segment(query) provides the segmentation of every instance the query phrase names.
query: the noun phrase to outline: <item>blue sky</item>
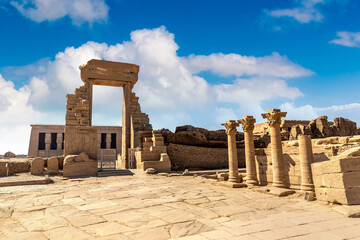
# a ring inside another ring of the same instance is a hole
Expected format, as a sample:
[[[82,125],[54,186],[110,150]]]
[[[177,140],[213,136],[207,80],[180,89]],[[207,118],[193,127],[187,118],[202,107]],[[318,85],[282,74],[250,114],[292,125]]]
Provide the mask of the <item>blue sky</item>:
[[[154,128],[168,128],[172,130],[178,125],[190,124],[211,129],[221,128],[220,123],[230,119],[239,119],[245,115],[254,115],[258,122],[263,122],[260,114],[268,109],[279,108],[288,112],[287,119],[312,119],[321,115],[328,115],[330,119],[341,115],[360,123],[360,101],[358,91],[360,44],[360,2],[355,0],[289,0],[279,1],[257,0],[252,1],[238,0],[217,1],[209,0],[186,1],[152,0],[0,0],[0,135],[0,152],[11,151],[26,154],[31,124],[64,124],[65,104],[65,95],[81,85],[78,66],[93,58],[134,63],[140,65],[139,80],[134,89],[139,97],[143,112],[148,113]],[[119,125],[121,121],[121,89],[98,87],[94,90],[94,125]]]

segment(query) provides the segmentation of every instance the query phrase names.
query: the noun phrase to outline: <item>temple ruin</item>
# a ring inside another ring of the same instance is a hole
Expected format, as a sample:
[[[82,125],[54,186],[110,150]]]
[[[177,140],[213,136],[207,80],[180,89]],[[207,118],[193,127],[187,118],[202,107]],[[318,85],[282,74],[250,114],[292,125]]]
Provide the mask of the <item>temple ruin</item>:
[[[101,176],[99,172],[109,167],[114,170],[125,169],[136,169],[150,173],[163,172],[163,177],[170,173],[179,176],[199,175],[217,181],[219,185],[234,188],[246,187],[252,190],[280,196],[285,196],[296,192],[305,195],[305,199],[349,206],[360,204],[360,132],[355,122],[340,117],[329,123],[325,115],[310,121],[284,119],[287,114],[279,109],[272,109],[262,114],[265,123],[255,124],[257,120],[252,116],[245,116],[240,119],[229,120],[222,124],[223,129],[212,131],[187,125],[177,127],[174,133],[167,129],[153,130],[148,115],[142,112],[138,98],[132,90],[138,80],[139,66],[133,64],[96,60],[91,60],[80,67],[83,84],[72,94],[67,94],[65,125],[32,125],[28,156],[25,161],[13,160],[11,156],[0,162],[0,176],[9,176],[18,172],[30,172],[34,175],[54,175],[61,174],[65,177],[90,176]],[[122,124],[118,126],[92,126],[92,94],[94,85],[99,85],[123,88],[122,107]]]

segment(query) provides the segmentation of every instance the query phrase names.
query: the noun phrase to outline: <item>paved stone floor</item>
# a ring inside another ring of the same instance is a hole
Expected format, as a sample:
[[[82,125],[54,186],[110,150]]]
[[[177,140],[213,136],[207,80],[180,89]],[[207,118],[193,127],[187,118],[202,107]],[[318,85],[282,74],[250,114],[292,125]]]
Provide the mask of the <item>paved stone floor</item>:
[[[209,180],[181,176],[177,177],[149,176],[139,173],[132,176],[75,179],[63,180],[59,177],[54,184],[33,186],[0,187],[0,239],[37,239],[64,239],[68,240],[93,239],[188,239],[244,239],[248,240],[259,239],[360,239],[360,219],[347,218],[318,203],[291,198],[281,198],[245,189],[231,189],[218,186]]]

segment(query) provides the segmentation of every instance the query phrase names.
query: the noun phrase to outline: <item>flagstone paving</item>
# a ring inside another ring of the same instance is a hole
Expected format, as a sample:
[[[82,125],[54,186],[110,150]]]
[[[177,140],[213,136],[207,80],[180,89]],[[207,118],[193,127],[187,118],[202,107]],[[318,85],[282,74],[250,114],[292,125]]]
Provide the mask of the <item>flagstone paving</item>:
[[[165,239],[197,240],[206,239],[224,239],[228,240],[243,239],[249,240],[256,239],[360,239],[360,219],[347,218],[318,203],[290,197],[281,198],[245,189],[232,189],[218,186],[214,182],[200,178],[177,176],[171,177],[148,175],[135,171],[136,175],[130,176],[95,177],[64,180],[56,176],[54,184],[46,185],[4,187],[0,188],[0,239],[68,239],[144,239],[148,240]]]

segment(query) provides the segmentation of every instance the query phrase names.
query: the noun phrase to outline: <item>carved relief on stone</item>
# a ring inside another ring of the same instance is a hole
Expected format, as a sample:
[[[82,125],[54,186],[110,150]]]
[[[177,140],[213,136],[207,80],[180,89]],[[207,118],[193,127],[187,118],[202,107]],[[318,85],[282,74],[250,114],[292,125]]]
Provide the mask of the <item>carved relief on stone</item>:
[[[236,129],[240,124],[234,120],[229,120],[224,123],[220,125],[225,126],[226,130],[226,134],[229,135],[235,134],[237,133],[237,129]]]
[[[264,119],[268,119],[268,124],[271,128],[272,127],[278,124],[280,125],[281,123],[281,119],[282,117],[286,117],[287,112],[281,112],[280,109],[270,109],[272,110],[268,110],[267,113],[261,114]]]
[[[256,119],[251,116],[245,116],[240,120],[237,121],[239,122],[237,123],[242,124],[243,131],[245,132],[249,131],[253,131],[254,129],[254,125],[256,121]]]

